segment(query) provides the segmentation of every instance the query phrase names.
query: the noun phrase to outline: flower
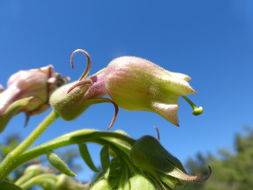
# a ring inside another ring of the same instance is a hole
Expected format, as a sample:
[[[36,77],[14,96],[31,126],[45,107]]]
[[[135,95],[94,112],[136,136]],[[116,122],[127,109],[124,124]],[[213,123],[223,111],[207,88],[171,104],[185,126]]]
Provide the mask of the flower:
[[[164,69],[145,59],[136,57],[124,56],[126,57],[120,57],[115,59],[110,62],[105,71],[105,80],[104,80],[106,92],[118,106],[124,109],[134,111],[149,111],[157,113],[175,125],[179,125],[177,116],[178,108],[178,97],[196,93],[189,84],[190,77],[184,74],[171,72]]]
[[[4,128],[5,126],[12,117],[17,114],[21,112],[25,112],[27,117],[38,114],[44,111],[49,107],[48,100],[51,93],[59,86],[65,83],[68,79],[63,77],[59,74],[54,71],[54,66],[50,65],[38,69],[22,70],[12,75],[9,79],[7,85],[8,87],[0,93],[0,133]]]
[[[187,95],[196,93],[194,89],[190,86],[189,82],[191,78],[185,74],[168,71],[153,63],[142,58],[127,56],[117,58],[111,61],[106,68],[103,69],[91,76],[86,78],[91,64],[89,54],[83,50],[75,50],[71,56],[71,65],[73,56],[77,52],[83,52],[88,58],[88,65],[85,71],[79,80],[70,84],[64,86],[53,93],[50,99],[50,103],[61,117],[66,120],[70,120],[74,119],[78,116],[90,106],[97,103],[108,102],[113,103],[116,111],[117,106],[130,111],[148,111],[157,113],[170,122],[179,127],[178,116],[178,98],[181,96],[190,104],[193,109],[193,114],[198,115],[202,113],[203,108],[197,106],[185,96]],[[106,100],[102,97],[108,95],[111,99],[106,98]]]

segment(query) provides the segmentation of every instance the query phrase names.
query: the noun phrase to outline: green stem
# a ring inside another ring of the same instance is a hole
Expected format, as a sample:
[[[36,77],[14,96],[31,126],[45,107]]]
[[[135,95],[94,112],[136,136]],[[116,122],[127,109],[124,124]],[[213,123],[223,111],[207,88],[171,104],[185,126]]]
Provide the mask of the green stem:
[[[0,181],[4,179],[11,171],[9,171],[9,167],[10,169],[16,162],[19,156],[40,136],[48,127],[51,124],[58,118],[58,114],[54,111],[52,111],[35,129],[24,141],[11,152],[7,155],[5,159],[1,162],[0,167]]]
[[[51,185],[56,184],[56,177],[51,174],[42,174],[37,176],[36,176],[27,181],[21,185],[20,186],[21,188],[26,189],[27,189],[33,186],[34,185],[35,185],[47,182],[51,182],[53,184]],[[52,181],[49,181],[50,180]]]
[[[29,174],[25,174],[18,179],[16,180],[15,185],[19,186],[27,181],[34,176],[34,173],[32,172],[27,173]]]
[[[98,131],[91,129],[84,129],[86,130],[81,130],[72,132],[59,137],[38,146],[23,153],[16,158],[15,162],[5,170],[6,175],[12,171],[16,168],[29,161],[37,157],[47,153],[48,151],[74,144],[78,144],[88,142],[93,142],[99,144],[104,145],[105,141],[111,142],[112,143],[116,145],[122,150],[128,152],[130,147],[134,144],[135,140],[128,136],[119,133],[111,132]],[[129,145],[127,145],[120,143],[120,141],[127,143]],[[120,140],[118,143],[113,140],[116,139]],[[1,176],[3,174],[1,173],[0,173]]]
[[[81,130],[70,133],[64,135],[47,142],[25,152],[19,156],[14,164],[9,168],[7,172],[11,171],[21,165],[37,157],[47,153],[48,151],[60,148],[66,146],[74,144],[78,144],[87,142],[91,142],[103,145],[107,141],[112,143],[118,146],[121,150],[128,151],[135,141],[135,140],[130,137],[127,136],[119,133],[98,131],[90,129],[84,129],[86,130]],[[128,146],[123,144],[119,142],[115,142],[114,139],[118,139],[129,144]]]

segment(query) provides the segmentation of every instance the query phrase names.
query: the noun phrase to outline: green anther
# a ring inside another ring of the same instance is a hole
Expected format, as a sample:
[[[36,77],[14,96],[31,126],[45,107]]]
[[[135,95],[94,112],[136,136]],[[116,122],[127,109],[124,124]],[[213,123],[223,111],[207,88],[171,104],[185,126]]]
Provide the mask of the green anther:
[[[202,114],[204,110],[202,106],[198,106],[193,103],[190,99],[185,96],[181,96],[189,103],[193,110],[192,114],[197,116],[198,115]]]

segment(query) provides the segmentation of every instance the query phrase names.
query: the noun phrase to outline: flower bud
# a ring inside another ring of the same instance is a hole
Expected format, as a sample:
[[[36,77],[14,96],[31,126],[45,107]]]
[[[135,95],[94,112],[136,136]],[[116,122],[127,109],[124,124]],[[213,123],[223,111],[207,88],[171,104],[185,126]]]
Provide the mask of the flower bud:
[[[32,176],[37,175],[44,172],[45,168],[44,168],[39,164],[35,164],[28,166],[24,171],[24,175],[28,174],[32,174]]]
[[[0,121],[1,125],[0,128],[0,132],[1,132],[10,119],[15,115],[21,112],[25,112],[27,116],[35,115],[40,113],[44,111],[49,107],[48,100],[50,95],[55,88],[63,84],[67,79],[62,78],[60,74],[56,73],[53,66],[49,65],[50,66],[43,67],[39,69],[22,70],[14,74],[9,78],[8,82],[8,86],[5,90],[0,93]],[[16,102],[20,100],[26,100],[25,103],[19,103]],[[8,109],[14,104],[15,109]]]
[[[107,98],[103,98],[104,92],[105,91],[102,84],[102,80],[97,81],[100,76],[98,73],[98,75],[89,77],[89,78],[79,81],[74,82],[63,86],[54,91],[54,92],[51,96],[49,101],[51,105],[55,110],[64,120],[69,121],[73,120],[76,118],[92,105],[100,103],[112,103],[115,109],[114,116],[110,124],[110,129],[115,121],[118,112],[118,108],[116,104],[111,100]]]
[[[74,89],[70,92],[68,94],[68,90],[69,90],[71,86],[73,86],[75,82],[74,83],[70,83],[63,86],[59,88],[51,95],[50,99],[50,103],[51,105],[60,116],[65,120],[69,121],[74,119],[77,117],[84,111],[92,104],[92,99],[91,101],[87,100],[88,101],[83,100],[84,94],[87,92],[91,85],[91,83],[87,83],[86,85],[83,85]]]
[[[77,175],[67,166],[67,165],[58,155],[53,152],[50,152],[47,154],[47,158],[51,165],[53,166],[61,172],[67,175],[73,177]]]
[[[125,183],[125,187],[121,189],[123,190],[127,189],[128,190],[141,190],[139,189],[148,190],[155,190],[157,189],[153,183],[146,177],[142,175],[136,174],[136,175],[130,178],[129,181],[130,182]]]
[[[147,60],[136,57],[128,57],[126,56],[117,58],[111,61],[105,71],[105,79],[104,81],[107,94],[111,97],[114,102],[120,107],[127,110],[138,111],[149,111],[157,113],[175,125],[179,125],[177,116],[178,108],[178,97],[196,93],[189,84],[190,77],[184,74],[171,72],[164,69]]]
[[[106,181],[108,180],[104,178],[102,179],[101,179],[95,182],[90,189],[91,190],[107,190],[112,189],[108,181]]]
[[[88,189],[89,184],[83,184],[71,179],[65,175],[63,174],[62,174],[58,176],[57,177],[56,190],[84,190]]]
[[[20,185],[23,184],[32,178],[39,175],[39,174],[44,173],[48,170],[49,169],[47,169],[41,165],[39,164],[35,164],[28,166],[24,171],[23,175],[16,181],[15,182],[16,185]]]

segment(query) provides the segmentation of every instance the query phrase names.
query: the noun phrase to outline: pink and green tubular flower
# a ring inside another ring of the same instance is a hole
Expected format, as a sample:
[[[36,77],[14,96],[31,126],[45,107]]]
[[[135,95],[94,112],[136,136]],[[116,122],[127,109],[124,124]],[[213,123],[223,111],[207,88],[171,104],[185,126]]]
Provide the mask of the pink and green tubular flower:
[[[113,60],[104,68],[93,75],[87,77],[91,64],[91,60],[89,55],[85,50],[78,49],[73,52],[70,58],[70,62],[73,67],[73,57],[76,53],[80,52],[86,55],[88,59],[88,63],[86,69],[78,81],[65,85],[55,91],[50,98],[50,102],[52,106],[64,120],[72,120],[76,118],[92,104],[107,102],[112,103],[115,108],[115,113],[110,125],[112,127],[118,112],[118,107],[131,111],[146,111],[153,112],[158,114],[173,124],[179,127],[178,114],[178,101],[179,97],[183,97],[191,106],[193,109],[193,114],[198,115],[202,113],[203,108],[197,106],[185,96],[192,94],[196,94],[195,90],[190,86],[189,82],[191,78],[185,74],[168,71],[157,65],[145,59],[137,57],[129,56],[120,57]],[[104,96],[108,96],[110,98],[104,98]]]

